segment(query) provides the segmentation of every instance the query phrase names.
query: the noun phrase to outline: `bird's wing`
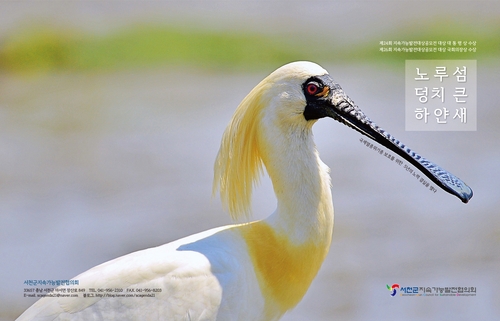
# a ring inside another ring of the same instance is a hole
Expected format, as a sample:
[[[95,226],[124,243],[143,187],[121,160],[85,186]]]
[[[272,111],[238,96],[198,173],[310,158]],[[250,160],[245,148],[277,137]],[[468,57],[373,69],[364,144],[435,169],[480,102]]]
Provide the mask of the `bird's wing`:
[[[96,289],[95,296],[85,297],[81,294],[77,297],[46,297],[37,302],[18,318],[19,321],[30,320],[79,320],[98,319],[143,320],[156,319],[181,320],[214,319],[221,301],[222,289],[219,281],[214,272],[222,262],[215,262],[189,244],[206,243],[197,241],[205,239],[215,239],[207,243],[217,243],[217,238],[212,235],[228,227],[223,227],[201,233],[161,246],[132,253],[99,265],[75,277],[81,288],[85,288],[87,295],[90,288]],[[114,292],[105,292],[110,288]],[[115,292],[117,288],[124,292]]]

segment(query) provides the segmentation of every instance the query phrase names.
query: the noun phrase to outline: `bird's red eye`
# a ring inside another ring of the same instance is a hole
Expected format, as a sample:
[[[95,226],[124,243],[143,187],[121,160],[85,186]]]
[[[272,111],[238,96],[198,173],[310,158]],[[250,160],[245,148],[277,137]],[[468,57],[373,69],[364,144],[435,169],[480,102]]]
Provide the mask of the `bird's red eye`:
[[[319,86],[315,83],[309,83],[306,87],[307,92],[309,95],[313,95],[317,94],[319,90]]]

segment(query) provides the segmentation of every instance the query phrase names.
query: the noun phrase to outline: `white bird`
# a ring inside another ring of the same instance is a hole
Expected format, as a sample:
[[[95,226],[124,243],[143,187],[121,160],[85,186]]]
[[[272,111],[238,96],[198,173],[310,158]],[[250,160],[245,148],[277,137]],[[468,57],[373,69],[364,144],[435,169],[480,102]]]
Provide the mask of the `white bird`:
[[[264,165],[271,179],[277,199],[277,210],[264,220],[216,228],[157,247],[135,252],[101,264],[75,277],[80,288],[91,289],[110,289],[96,294],[103,296],[49,297],[41,299],[23,313],[17,320],[228,320],[277,320],[298,304],[311,284],[328,252],[332,237],[334,217],[328,167],[321,161],[313,141],[312,128],[317,119],[329,116],[357,130],[397,153],[413,164],[438,185],[466,202],[472,197],[472,190],[459,179],[413,152],[369,120],[322,67],[310,62],[294,62],[277,69],[262,81],[246,96],[237,109],[224,134],[215,164],[214,191],[220,190],[221,199],[233,217],[249,215],[253,184],[258,180]]]

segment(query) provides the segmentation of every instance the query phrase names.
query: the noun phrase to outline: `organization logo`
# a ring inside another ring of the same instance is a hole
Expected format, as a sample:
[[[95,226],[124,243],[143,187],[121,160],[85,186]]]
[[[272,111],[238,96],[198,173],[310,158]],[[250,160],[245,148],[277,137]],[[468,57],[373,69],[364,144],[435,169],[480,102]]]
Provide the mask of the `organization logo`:
[[[391,286],[390,286],[387,284],[386,286],[389,291],[391,292],[390,295],[394,297],[396,295],[397,291],[398,290],[395,290],[400,288],[399,284],[394,284]]]
[[[396,283],[391,286],[386,283],[386,287],[392,297],[396,296],[397,293],[400,292],[399,296],[426,296],[445,297],[454,296],[458,297],[469,296],[477,296],[477,287],[440,287],[408,286],[404,286]]]

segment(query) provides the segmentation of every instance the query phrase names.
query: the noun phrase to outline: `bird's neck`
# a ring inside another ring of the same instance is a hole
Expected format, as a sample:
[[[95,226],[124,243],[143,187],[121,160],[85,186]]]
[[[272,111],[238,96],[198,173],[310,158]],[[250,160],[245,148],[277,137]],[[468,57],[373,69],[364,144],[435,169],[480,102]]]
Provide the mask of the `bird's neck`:
[[[263,160],[272,182],[277,199],[277,210],[266,220],[278,233],[289,236],[291,242],[299,245],[306,242],[316,243],[328,251],[331,240],[333,228],[333,208],[330,183],[329,169],[320,159],[313,140],[311,127],[301,130],[291,130],[286,136],[281,133],[274,135],[272,146],[268,144],[264,154]]]
[[[244,225],[241,229],[249,250],[265,300],[265,313],[268,319],[275,319],[296,305],[303,297],[320,268],[329,250],[333,229],[333,210],[328,169],[319,158],[312,140],[310,129],[305,132],[273,135],[267,132],[266,137],[270,137],[273,145],[265,143],[261,155],[274,187],[278,202],[276,211],[267,219]]]

